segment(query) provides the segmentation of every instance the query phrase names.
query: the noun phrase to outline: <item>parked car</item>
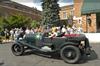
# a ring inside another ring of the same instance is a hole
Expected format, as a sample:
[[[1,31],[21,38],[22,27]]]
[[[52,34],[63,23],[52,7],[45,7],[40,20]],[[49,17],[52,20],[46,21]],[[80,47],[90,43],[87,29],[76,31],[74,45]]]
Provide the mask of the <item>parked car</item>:
[[[43,52],[48,53],[46,52],[55,53],[59,53],[59,54],[64,61],[68,63],[75,63],[79,61],[81,57],[82,54],[88,54],[89,52],[87,51],[88,47],[90,52],[90,48],[88,38],[86,38],[86,36],[82,34],[68,34],[56,37],[51,37],[53,38],[47,37],[45,37],[44,34],[40,33],[35,33],[37,34],[31,34],[27,35],[22,39],[14,41],[16,42],[12,45],[11,49],[13,54],[17,56],[23,55],[24,51],[25,52],[27,46],[27,49],[35,49],[41,52]]]

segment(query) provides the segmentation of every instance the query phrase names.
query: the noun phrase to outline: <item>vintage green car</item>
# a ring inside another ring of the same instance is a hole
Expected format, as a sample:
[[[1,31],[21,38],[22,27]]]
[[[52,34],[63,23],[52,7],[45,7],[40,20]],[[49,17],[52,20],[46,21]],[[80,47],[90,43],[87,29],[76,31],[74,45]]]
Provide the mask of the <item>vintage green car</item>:
[[[39,50],[37,51],[48,53],[46,52],[53,53],[59,53],[59,54],[64,61],[68,63],[75,63],[79,61],[81,57],[82,54],[88,54],[90,53],[86,50],[89,48],[90,48],[88,39],[87,39],[85,35],[81,34],[69,34],[65,35],[65,34],[61,36],[61,35],[57,37],[51,37],[53,38],[47,37],[43,34],[41,33],[35,33],[37,34],[33,34],[25,35],[27,36],[22,39],[18,40],[16,40],[14,44],[13,44],[11,49],[14,55],[18,56],[23,55],[23,54],[27,47],[27,49],[32,49]]]

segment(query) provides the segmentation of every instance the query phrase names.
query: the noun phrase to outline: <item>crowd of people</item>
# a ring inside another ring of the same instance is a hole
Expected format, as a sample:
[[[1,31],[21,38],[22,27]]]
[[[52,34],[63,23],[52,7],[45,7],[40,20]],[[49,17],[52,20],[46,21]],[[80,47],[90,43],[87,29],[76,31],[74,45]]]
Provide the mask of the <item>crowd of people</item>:
[[[73,34],[74,32],[74,34],[79,33],[77,34],[83,33],[82,28],[81,27],[77,28],[75,28],[77,27],[73,25],[72,27],[67,26],[67,27],[64,25],[60,27],[54,27],[50,28],[46,27],[48,28],[43,28],[42,26],[35,28],[28,28],[30,27],[24,28],[26,27],[18,28],[14,28],[10,30],[6,29],[3,31],[2,30],[1,34],[3,37],[4,35],[7,42],[10,40],[14,40],[19,39],[19,37],[23,38],[26,34],[32,34],[42,32],[40,33],[45,33],[46,35],[46,37],[58,36],[58,34],[63,33],[69,34]]]

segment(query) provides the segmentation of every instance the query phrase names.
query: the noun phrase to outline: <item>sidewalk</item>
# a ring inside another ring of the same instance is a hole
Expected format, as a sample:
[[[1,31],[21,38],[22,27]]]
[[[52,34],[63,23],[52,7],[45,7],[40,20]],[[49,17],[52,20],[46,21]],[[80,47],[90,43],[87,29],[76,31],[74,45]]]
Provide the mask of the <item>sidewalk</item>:
[[[2,44],[8,43],[11,43],[15,41],[13,40],[4,40],[3,39]]]
[[[90,43],[100,43],[100,33],[84,33],[89,40]]]

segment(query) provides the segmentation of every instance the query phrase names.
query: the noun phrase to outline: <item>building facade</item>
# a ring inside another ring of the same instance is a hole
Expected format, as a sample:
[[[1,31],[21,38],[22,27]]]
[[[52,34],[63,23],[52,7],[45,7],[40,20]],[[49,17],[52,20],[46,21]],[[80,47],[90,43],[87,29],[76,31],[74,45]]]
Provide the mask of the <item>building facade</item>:
[[[86,8],[85,9],[87,8],[89,9],[92,9],[87,7],[92,6],[88,4],[92,3],[91,2],[91,0],[87,0],[87,3],[86,1],[85,3],[86,0],[74,0],[74,15],[77,19],[79,17],[83,19],[81,19],[83,31],[86,32],[93,32],[93,33],[98,31],[97,26],[97,19],[96,15],[97,17],[96,13],[91,12],[89,13],[84,13],[82,12],[85,4],[87,4]],[[92,1],[93,1],[94,0],[92,0]],[[89,3],[89,1],[90,1],[90,2]]]
[[[14,14],[21,14],[28,17],[32,18],[34,20],[40,21],[41,19],[41,11],[36,10],[38,9],[28,7],[17,3],[9,0],[0,0],[0,16],[7,17]]]
[[[59,13],[61,22],[63,23],[61,24],[68,25],[69,22],[68,21],[73,15],[74,14],[73,9],[73,5],[67,5],[69,6],[64,6],[60,8],[60,12]],[[71,21],[70,23],[72,23]]]
[[[73,16],[73,22],[75,23],[77,27],[81,27],[83,29],[83,33],[84,32],[90,33],[91,31],[91,33],[100,32],[100,18],[99,20],[100,14],[100,6],[99,8],[100,4],[100,1],[98,0],[94,1],[96,0],[74,0],[74,4],[72,5],[61,7],[60,13],[59,16],[60,14],[60,18],[61,20],[65,20],[66,21],[69,17],[70,15]]]
[[[59,16],[60,14],[60,19],[63,20],[67,20],[72,14],[73,16],[73,5],[68,5],[70,6],[65,6],[61,7],[60,13]]]
[[[74,16],[77,17],[81,17],[82,19],[82,27],[84,32],[90,32],[95,33],[96,32],[100,32],[100,0],[74,0]]]

